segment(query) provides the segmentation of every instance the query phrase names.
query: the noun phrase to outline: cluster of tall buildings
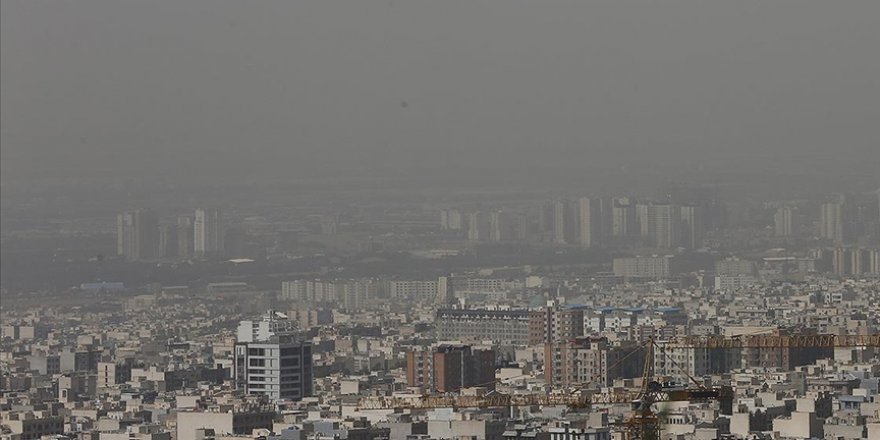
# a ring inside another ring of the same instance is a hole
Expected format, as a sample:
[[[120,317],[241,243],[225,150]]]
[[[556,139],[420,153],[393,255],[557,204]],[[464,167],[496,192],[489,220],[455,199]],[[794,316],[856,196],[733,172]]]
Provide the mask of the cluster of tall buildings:
[[[815,237],[831,245],[843,245],[856,243],[863,237],[877,236],[880,217],[877,211],[877,207],[868,202],[857,197],[839,196],[820,204],[815,212],[811,209],[806,212],[788,204],[778,207],[773,216],[774,229],[776,237],[792,237],[798,235],[803,226],[804,218],[814,220],[815,229],[813,229]],[[816,212],[815,216],[810,213]]]
[[[850,248],[837,248],[828,250],[826,249],[821,250],[821,256],[822,260],[826,260],[830,259],[831,272],[838,276],[857,275],[876,275],[880,274],[880,250],[876,249],[871,249],[852,247]]]
[[[876,228],[877,218],[877,213],[868,206],[851,201],[844,197],[840,197],[839,199],[822,204],[820,210],[819,237],[835,245],[855,243],[861,237],[871,233],[870,229]]]
[[[774,227],[775,235],[779,237],[790,237],[794,235],[794,223],[793,219],[794,215],[794,211],[792,207],[788,206],[785,206],[778,208],[774,215]]]
[[[129,261],[147,261],[161,259],[211,258],[221,255],[224,249],[224,233],[220,210],[216,208],[198,208],[192,216],[186,215],[178,216],[173,222],[161,223],[156,212],[149,209],[141,209],[125,211],[117,216],[117,254]]]
[[[578,246],[583,248],[650,247],[661,249],[696,249],[716,244],[714,240],[725,234],[736,234],[735,228],[755,228],[764,221],[774,239],[793,240],[797,239],[812,240],[817,238],[827,244],[836,246],[877,242],[880,237],[880,217],[876,198],[852,193],[823,200],[789,200],[770,204],[758,209],[753,205],[720,205],[714,198],[668,196],[656,200],[625,197],[596,197],[562,198],[541,204],[526,203],[515,206],[464,208],[445,208],[440,210],[440,225],[442,230],[459,232],[459,236],[473,242],[519,242],[560,246]]]
[[[660,248],[673,248],[678,247],[695,248],[700,247],[705,236],[705,207],[697,205],[681,205],[669,203],[637,202],[629,198],[593,198],[583,197],[575,199],[559,199],[534,209],[528,209],[523,212],[500,210],[483,210],[463,211],[451,208],[441,210],[441,230],[462,230],[469,241],[487,241],[491,242],[524,241],[540,242],[556,245],[568,245],[588,248],[640,241],[647,245]]]

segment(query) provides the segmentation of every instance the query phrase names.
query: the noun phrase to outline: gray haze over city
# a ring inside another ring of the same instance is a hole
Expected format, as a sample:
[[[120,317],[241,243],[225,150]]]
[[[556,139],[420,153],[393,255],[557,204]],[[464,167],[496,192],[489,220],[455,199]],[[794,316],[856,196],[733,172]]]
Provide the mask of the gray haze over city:
[[[611,168],[619,172],[674,172],[684,166],[699,173],[808,173],[869,174],[876,182],[880,151],[876,124],[880,117],[880,33],[876,32],[877,2],[780,1],[776,2],[460,1],[310,1],[253,3],[230,1],[153,2],[81,1],[12,1],[2,3],[2,130],[4,179],[101,176],[175,179],[276,178],[344,173],[369,174],[411,168],[458,175],[489,168],[493,173]]]
[[[234,1],[2,0],[0,15],[0,440],[619,440],[880,439],[880,1],[583,1],[461,0]]]

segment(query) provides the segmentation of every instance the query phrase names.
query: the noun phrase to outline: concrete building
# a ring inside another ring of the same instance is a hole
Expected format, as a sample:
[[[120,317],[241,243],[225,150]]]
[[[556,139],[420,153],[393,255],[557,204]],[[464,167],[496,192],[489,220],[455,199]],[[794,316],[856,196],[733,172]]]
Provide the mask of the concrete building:
[[[394,280],[389,282],[389,292],[391,297],[397,300],[409,300],[434,302],[438,296],[438,280]]]
[[[842,202],[829,202],[821,205],[820,218],[820,238],[828,240],[835,244],[842,244],[844,241],[844,207]]]
[[[157,256],[161,258],[173,258],[177,256],[178,252],[177,225],[171,224],[164,224],[159,226],[158,235],[158,241]]]
[[[631,204],[628,198],[618,198],[613,201],[612,212],[612,227],[611,236],[619,238],[623,238],[635,236],[639,234],[635,205]]]
[[[636,344],[629,344],[622,346],[611,346],[606,338],[596,337],[578,337],[573,339],[545,344],[544,349],[544,374],[546,383],[554,388],[584,387],[588,385],[599,386],[609,386],[614,379],[638,377],[642,372],[644,360],[643,350]],[[628,355],[627,362],[618,362]]]
[[[242,321],[239,325],[234,355],[234,376],[236,387],[248,394],[264,395],[273,400],[299,400],[313,394],[313,386],[311,342],[302,340],[293,328],[292,321],[278,319],[271,313],[259,321]]]
[[[493,211],[489,213],[489,219],[488,240],[492,242],[500,242],[505,238],[503,233],[505,229],[505,220],[506,218],[501,211]]]
[[[131,379],[131,364],[124,362],[98,362],[97,367],[97,386],[103,388],[110,387],[124,383]]]
[[[442,344],[431,350],[415,350],[407,353],[407,376],[408,386],[421,388],[439,393],[457,392],[464,388],[477,386],[491,389],[495,388],[495,351],[491,349],[485,349],[475,348],[469,345],[453,344]]]
[[[637,230],[638,231],[637,235],[648,242],[650,234],[650,226],[648,216],[649,218],[648,212],[651,205],[644,203],[639,203],[635,205],[635,214]]]
[[[569,423],[562,426],[552,427],[548,429],[549,435],[549,440],[611,440],[612,436],[611,427],[601,427],[573,426]]]
[[[855,275],[873,275],[880,274],[880,250],[876,249],[854,248],[844,248],[840,247],[831,251],[831,268],[833,273],[838,276]]]
[[[332,303],[342,310],[355,311],[362,309],[368,302],[377,296],[379,286],[376,280],[366,278],[362,279],[338,280],[299,280],[282,282],[281,299],[298,303]]]
[[[601,228],[602,224],[601,219],[601,206],[598,200],[592,200],[589,198],[584,197],[577,200],[577,224],[578,244],[583,248],[590,248],[599,243],[601,238],[602,232]]]
[[[417,388],[424,390],[429,390],[433,388],[433,354],[431,350],[427,349],[406,351],[406,372],[407,386]]]
[[[544,325],[543,312],[532,312],[525,310],[450,309],[439,309],[436,313],[435,327],[437,331],[437,336],[439,340],[486,341],[491,341],[496,344],[509,345],[529,345],[543,342]],[[535,314],[539,315],[534,319]]]
[[[455,294],[454,279],[446,276],[438,277],[437,288],[437,295],[435,301],[437,305],[447,305],[455,301]]]
[[[756,267],[754,261],[742,259],[735,257],[729,257],[715,262],[715,275],[720,276],[756,275]]]
[[[461,230],[463,225],[461,212],[457,209],[442,209],[440,213],[441,220],[440,221],[441,225],[441,229],[446,230]]]
[[[648,205],[647,214],[649,244],[655,247],[668,249],[679,246],[680,240],[681,211],[678,206],[670,204],[654,205]]]
[[[758,283],[758,279],[753,276],[744,274],[734,275],[714,276],[714,287],[716,291],[732,292],[754,285]]]
[[[177,258],[182,260],[191,259],[194,255],[194,218],[191,216],[179,216],[177,219]]]
[[[489,215],[486,214],[480,211],[468,212],[466,216],[467,234],[468,241],[484,241],[489,240],[490,226]]]
[[[815,413],[809,412],[793,411],[790,417],[780,417],[773,420],[772,424],[774,432],[778,432],[781,437],[786,438],[823,438],[823,421],[817,418]]]
[[[535,312],[532,319],[535,320],[540,316],[542,320],[543,334],[543,342],[550,343],[572,339],[583,335],[584,309],[581,307],[572,307],[551,303],[539,312]],[[535,325],[533,320],[532,328],[534,329]]]
[[[789,207],[779,207],[774,215],[774,227],[775,235],[779,237],[789,237],[793,235],[793,210]]]
[[[2,418],[0,424],[7,426],[14,437],[9,437],[22,440],[36,440],[46,436],[61,434],[64,432],[64,417],[58,416],[51,416],[48,412],[42,411],[3,411]]]
[[[670,266],[671,256],[651,256],[649,257],[640,257],[618,258],[613,259],[612,268],[614,275],[618,276],[622,276],[627,279],[662,279],[670,277]]]
[[[147,208],[123,212],[117,216],[117,254],[130,261],[150,260],[158,257],[158,220],[156,214]]]
[[[705,231],[704,208],[700,206],[681,206],[680,210],[681,224],[680,244],[684,247],[694,249],[702,247],[702,243],[705,236]]]
[[[460,439],[483,440],[502,440],[502,436],[505,430],[506,422],[502,420],[487,420],[435,419],[429,419],[427,423],[427,438],[434,439]]]
[[[254,429],[272,429],[275,411],[267,406],[263,408],[231,409],[221,412],[219,408],[206,411],[178,411],[177,416],[176,440],[204,440],[222,435],[250,435]]]
[[[221,256],[224,249],[224,245],[223,241],[224,235],[222,227],[221,216],[220,210],[216,208],[200,208],[195,211],[193,227],[194,235],[194,254],[200,258],[211,257]]]

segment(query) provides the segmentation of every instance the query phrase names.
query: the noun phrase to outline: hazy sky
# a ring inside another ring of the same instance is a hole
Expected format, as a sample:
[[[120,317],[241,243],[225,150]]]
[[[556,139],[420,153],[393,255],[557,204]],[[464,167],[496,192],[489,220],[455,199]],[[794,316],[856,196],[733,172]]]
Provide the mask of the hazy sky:
[[[366,0],[266,1],[2,0],[2,178],[99,175],[174,176],[197,174],[227,177],[236,169],[246,173],[333,174],[361,166],[365,169],[414,166],[432,168],[488,167],[521,169],[531,164],[638,169],[652,166],[775,167],[869,173],[880,168],[880,1],[666,1]]]

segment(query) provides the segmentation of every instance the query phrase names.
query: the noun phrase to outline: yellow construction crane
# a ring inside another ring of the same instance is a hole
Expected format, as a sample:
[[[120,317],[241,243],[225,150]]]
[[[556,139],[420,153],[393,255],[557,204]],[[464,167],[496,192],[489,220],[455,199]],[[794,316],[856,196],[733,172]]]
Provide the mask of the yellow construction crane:
[[[706,387],[691,378],[695,385],[686,387],[667,387],[656,380],[654,374],[654,350],[660,345],[672,347],[722,349],[745,348],[814,348],[869,347],[880,348],[880,334],[864,335],[803,334],[791,335],[766,334],[753,334],[732,337],[718,336],[694,336],[676,337],[660,342],[650,338],[640,349],[647,350],[640,390],[616,390],[601,392],[583,389],[573,393],[556,392],[552,393],[506,394],[495,392],[483,395],[446,394],[413,396],[376,396],[359,399],[358,410],[412,410],[442,408],[492,408],[526,406],[566,406],[572,409],[584,409],[599,405],[621,404],[632,403],[633,413],[623,426],[628,439],[655,439],[659,437],[660,421],[653,409],[653,405],[660,402],[719,402],[721,414],[731,414],[734,393],[730,386]]]

